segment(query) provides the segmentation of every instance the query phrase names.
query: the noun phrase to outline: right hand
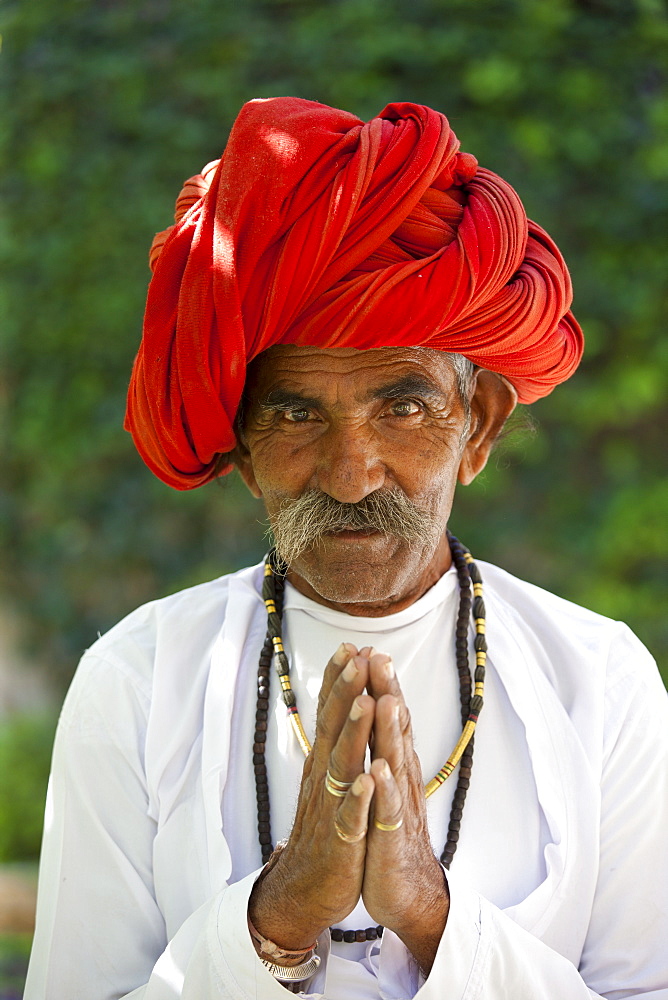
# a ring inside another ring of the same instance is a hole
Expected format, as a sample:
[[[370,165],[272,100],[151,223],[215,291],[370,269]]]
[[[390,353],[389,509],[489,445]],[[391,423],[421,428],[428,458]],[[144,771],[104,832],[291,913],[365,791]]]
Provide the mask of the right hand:
[[[364,771],[365,756],[374,720],[375,700],[369,695],[363,694],[369,678],[369,646],[359,651],[352,644],[344,643],[327,664],[319,697],[314,745],[305,763],[294,825],[286,845],[256,883],[249,899],[249,915],[256,929],[265,937],[288,950],[306,949],[328,927],[346,917],[358,903],[362,889],[366,844],[365,836],[355,843],[345,843],[336,832],[335,819],[342,831],[354,836],[366,829],[373,785],[369,780],[356,783],[353,793],[339,799],[325,789],[326,771],[341,781],[352,782]]]

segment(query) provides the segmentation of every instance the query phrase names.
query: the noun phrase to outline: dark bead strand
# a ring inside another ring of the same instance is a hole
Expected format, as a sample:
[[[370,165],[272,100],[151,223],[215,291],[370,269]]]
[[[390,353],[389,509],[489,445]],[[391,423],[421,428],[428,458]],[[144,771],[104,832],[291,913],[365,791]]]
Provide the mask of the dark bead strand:
[[[271,625],[281,622],[284,596],[284,576],[277,577],[271,576],[266,582],[270,581],[271,595],[276,607],[276,615],[271,615],[268,630],[259,661],[258,676],[258,696],[256,710],[256,722],[254,738],[254,751],[253,760],[255,765],[256,757],[261,757],[261,771],[255,770],[258,825],[258,832],[262,855],[262,860],[265,865],[275,850],[271,833],[270,804],[265,756],[265,747],[267,726],[271,670],[274,653],[273,637],[276,633],[272,630]]]
[[[266,864],[273,851],[273,843],[271,834],[270,811],[267,771],[264,753],[264,744],[268,713],[268,699],[273,647],[271,634],[268,632],[260,655],[257,678],[257,697],[253,760],[255,779],[257,807],[258,831],[263,864]],[[258,728],[262,725],[263,729]]]
[[[469,664],[469,624],[473,603],[471,599],[471,582],[482,582],[476,565],[465,560],[464,553],[468,551],[455,537],[448,533],[453,560],[458,576],[460,587],[460,602],[456,630],[456,656],[458,673],[460,678],[460,693],[462,725],[466,722],[472,707],[471,686],[471,676]],[[446,843],[440,858],[445,868],[449,869],[458,845],[463,810],[470,781],[475,737],[473,736],[465,749],[460,762],[457,782],[450,813]]]
[[[268,714],[271,665],[274,654],[274,636],[282,641],[282,616],[286,567],[279,564],[273,551],[267,557],[273,572],[264,579],[263,596],[274,602],[275,610],[268,613],[268,630],[260,658],[258,672],[258,691],[253,755],[258,809],[258,830],[263,863],[267,862],[273,851],[270,822],[270,808],[265,751]],[[448,531],[448,539],[459,582],[460,599],[455,634],[456,664],[459,678],[462,725],[473,711],[479,712],[482,702],[481,698],[472,697],[472,683],[469,662],[469,625],[472,612],[475,618],[484,618],[485,610],[482,598],[471,598],[471,583],[481,583],[480,575],[466,548]],[[457,848],[461,821],[471,774],[474,740],[472,736],[460,759],[458,778],[450,813],[447,840],[440,859],[445,868],[449,868]],[[357,930],[330,929],[331,940],[335,942],[360,943],[382,938],[383,926],[378,926]],[[290,667],[282,649],[277,655],[280,675],[287,675]],[[288,709],[296,706],[294,692],[283,690],[283,699]],[[476,635],[476,649],[487,649],[484,636]],[[484,681],[484,667],[477,667],[473,678],[477,681]]]

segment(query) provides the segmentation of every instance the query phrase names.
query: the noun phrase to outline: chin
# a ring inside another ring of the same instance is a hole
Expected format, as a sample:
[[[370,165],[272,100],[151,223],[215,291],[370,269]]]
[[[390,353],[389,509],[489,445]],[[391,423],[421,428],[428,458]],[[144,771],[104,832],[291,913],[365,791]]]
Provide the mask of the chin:
[[[324,601],[344,605],[375,604],[390,600],[400,593],[413,578],[419,576],[420,570],[430,558],[431,553],[421,550],[410,549],[406,543],[393,537],[379,535],[366,540],[364,544],[349,545],[338,540],[324,540],[321,545],[303,554],[294,561],[292,567]]]
[[[367,587],[363,580],[352,581],[338,578],[333,574],[304,574],[302,576],[322,600],[331,604],[344,606],[375,605],[392,599],[395,592],[392,586],[378,586],[377,579]]]

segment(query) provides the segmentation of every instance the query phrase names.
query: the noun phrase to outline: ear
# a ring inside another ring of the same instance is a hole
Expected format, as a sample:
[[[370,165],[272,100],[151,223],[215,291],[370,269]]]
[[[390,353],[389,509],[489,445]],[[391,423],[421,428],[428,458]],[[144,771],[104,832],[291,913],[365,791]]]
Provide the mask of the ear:
[[[259,500],[262,496],[262,492],[256,480],[250,452],[246,446],[241,440],[239,434],[237,434],[237,444],[233,452],[231,457],[243,481],[253,496]]]
[[[468,439],[463,452],[458,472],[459,482],[466,486],[472,482],[485,466],[494,443],[505,423],[517,404],[517,393],[514,387],[501,376],[480,368],[476,373],[476,384],[471,403],[471,426]]]

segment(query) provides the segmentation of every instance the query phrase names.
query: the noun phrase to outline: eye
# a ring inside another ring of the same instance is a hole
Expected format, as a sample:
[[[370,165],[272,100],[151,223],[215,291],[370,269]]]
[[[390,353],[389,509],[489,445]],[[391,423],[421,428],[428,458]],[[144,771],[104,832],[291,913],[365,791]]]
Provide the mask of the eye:
[[[390,411],[393,416],[402,417],[412,416],[420,412],[421,408],[418,404],[411,400],[400,400],[393,403],[390,408]]]
[[[306,409],[297,409],[295,410],[290,410],[285,412],[284,416],[286,420],[296,423],[309,421],[310,411]]]

